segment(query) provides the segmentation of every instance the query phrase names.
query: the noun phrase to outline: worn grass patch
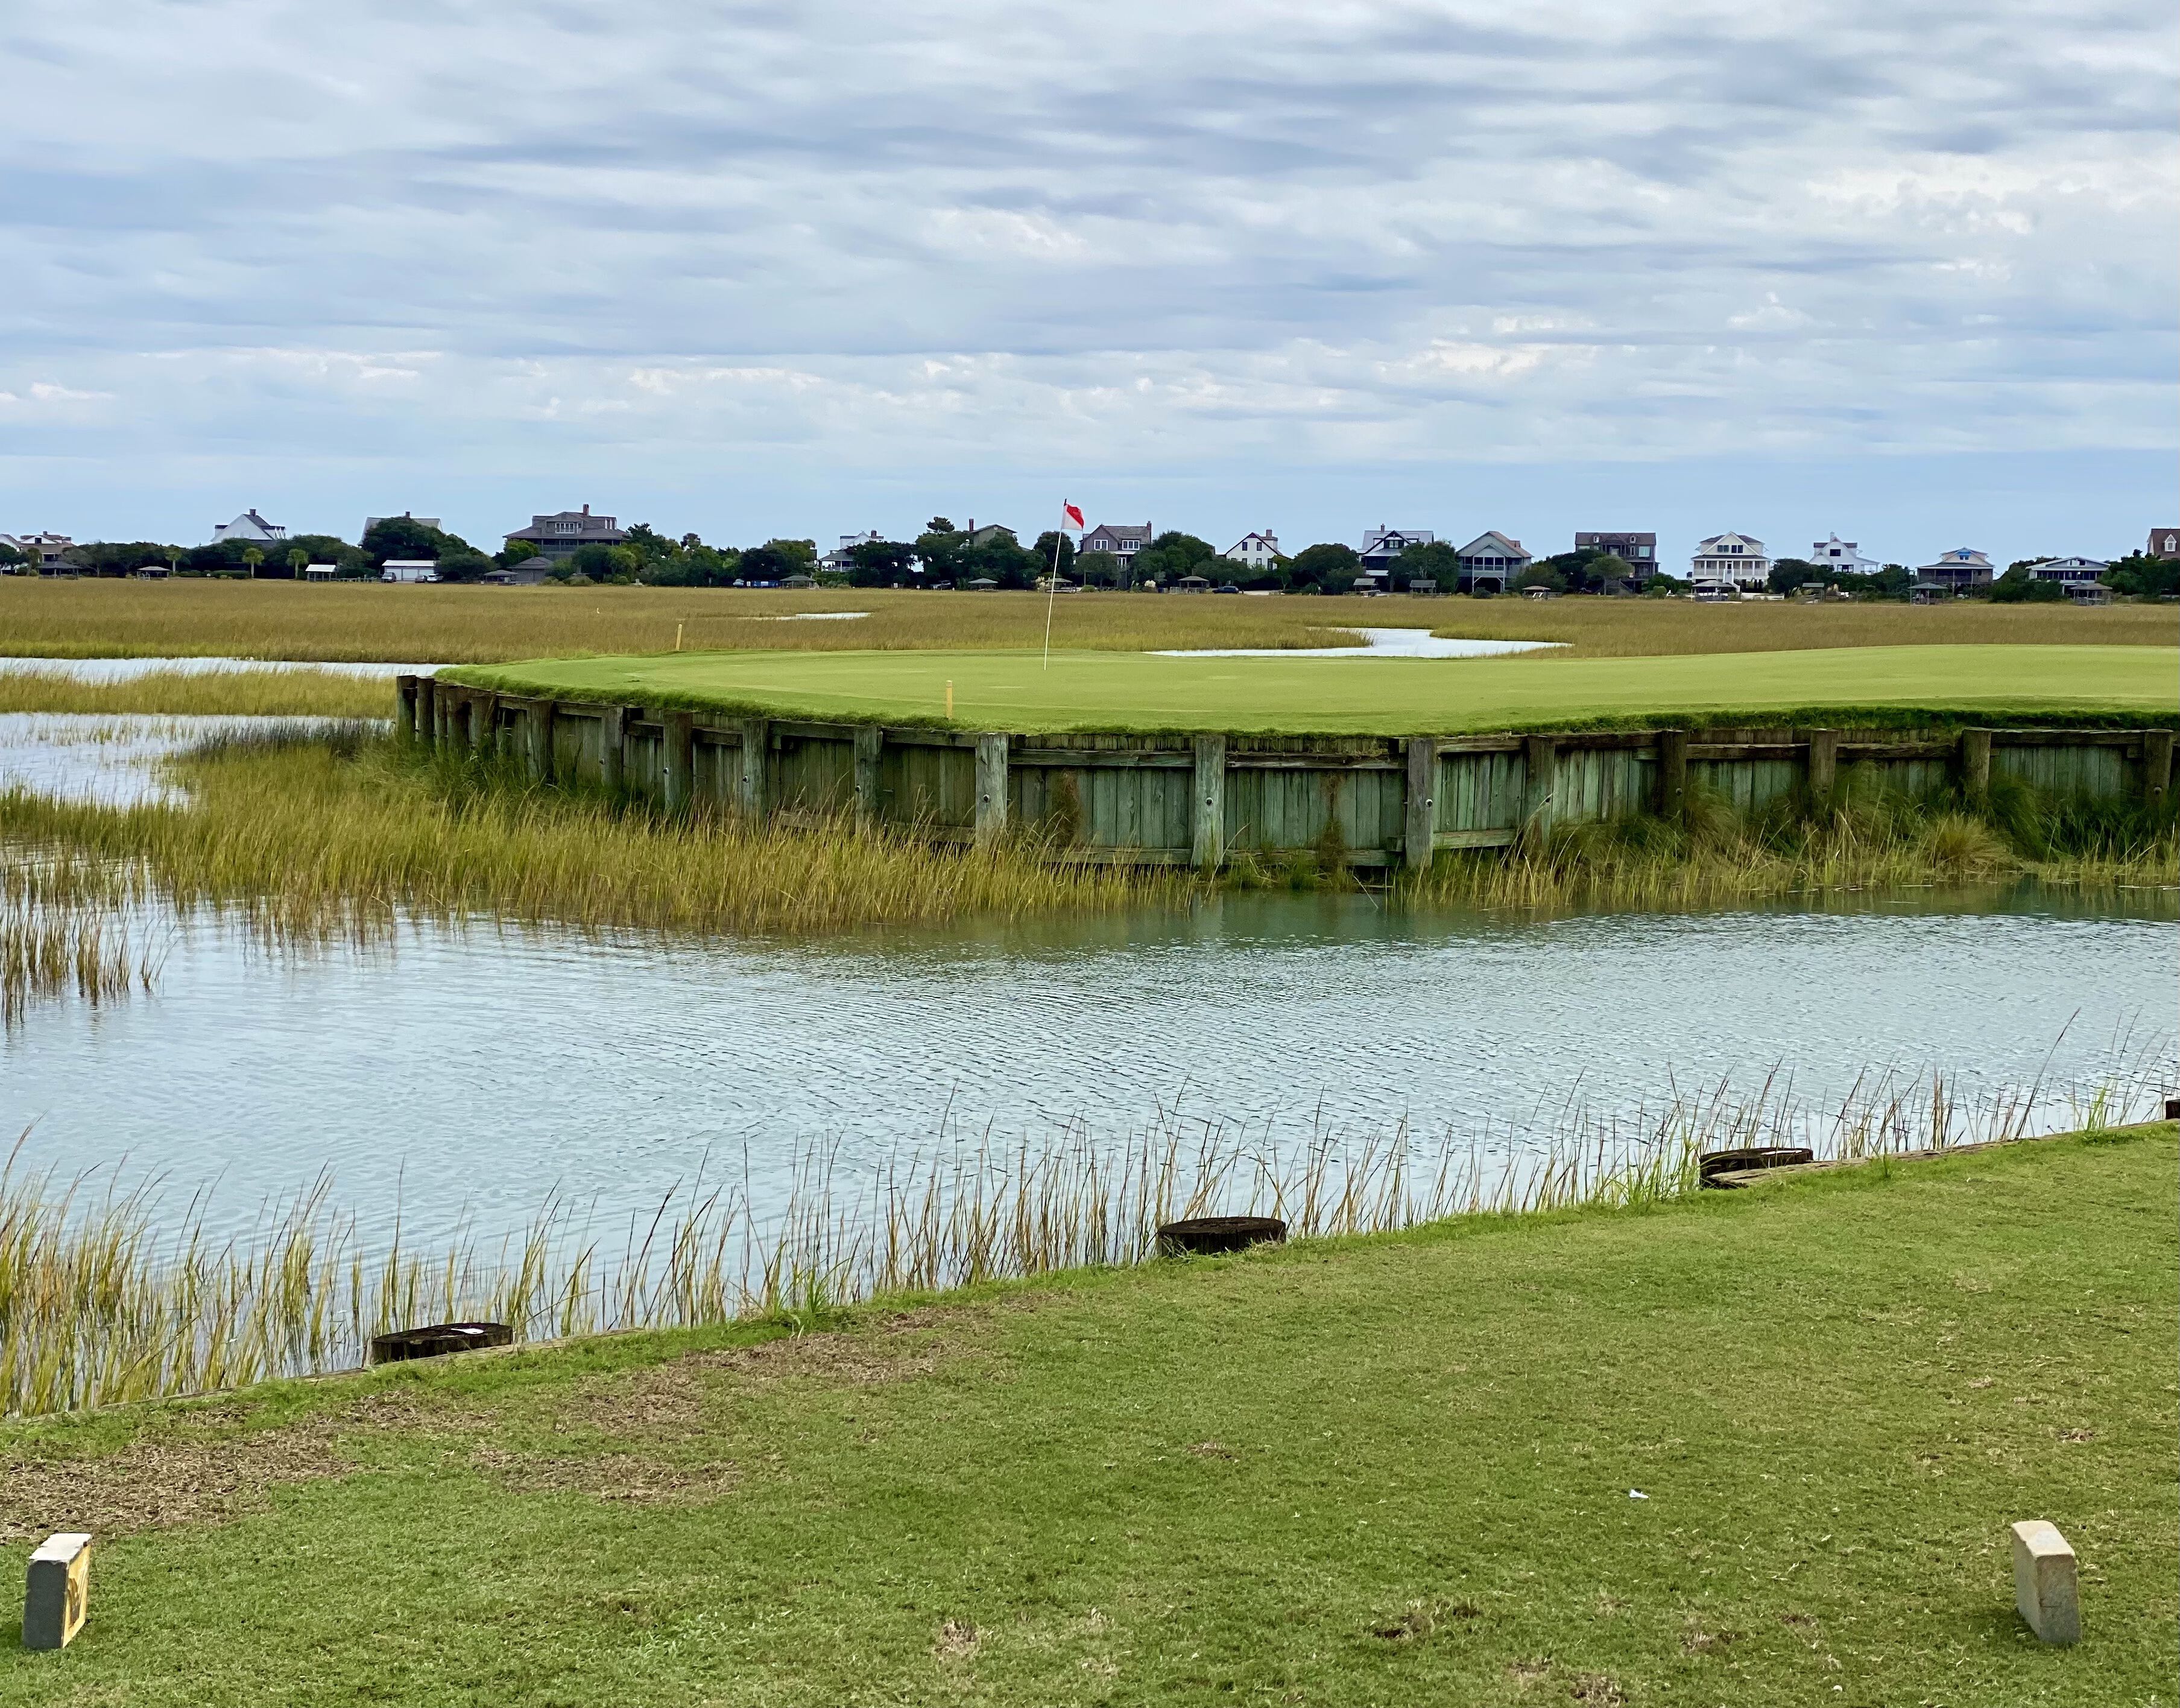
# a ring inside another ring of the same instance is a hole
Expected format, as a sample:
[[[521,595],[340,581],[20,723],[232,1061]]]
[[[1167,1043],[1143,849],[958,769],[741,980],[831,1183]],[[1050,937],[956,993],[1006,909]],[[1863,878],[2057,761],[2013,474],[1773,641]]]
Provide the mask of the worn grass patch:
[[[1220,1260],[1068,1276],[757,1347],[756,1331],[614,1337],[256,1391],[217,1407],[162,1407],[0,1430],[10,1492],[63,1466],[83,1495],[125,1481],[140,1518],[101,1545],[90,1626],[63,1656],[0,1650],[0,1702],[559,1704],[1301,1701],[1327,1704],[2145,1704],[2170,1699],[2175,1415],[2171,1364],[2173,1127],[2060,1141],[1781,1182],[1660,1209],[1492,1220]],[[2005,1525],[2034,1515],[2059,1523],[2081,1553],[2086,1640],[2071,1651],[2037,1645],[2015,1619]],[[249,1500],[190,1509],[201,1463],[143,1452],[194,1430],[284,1464],[282,1440],[304,1441],[300,1475],[261,1475]],[[0,1557],[19,1572],[30,1529],[68,1521],[45,1496]]]
[[[450,679],[515,693],[890,723],[944,723],[950,684],[955,726],[1027,732],[1101,730],[1404,735],[1645,722],[1898,724],[1922,719],[2035,722],[2070,716],[2173,722],[2180,653],[2155,647],[2048,646],[1871,647],[1648,658],[1517,657],[1489,658],[1184,658],[1082,651],[1054,653],[1049,667],[1032,652],[740,653],[548,660],[454,670]]]

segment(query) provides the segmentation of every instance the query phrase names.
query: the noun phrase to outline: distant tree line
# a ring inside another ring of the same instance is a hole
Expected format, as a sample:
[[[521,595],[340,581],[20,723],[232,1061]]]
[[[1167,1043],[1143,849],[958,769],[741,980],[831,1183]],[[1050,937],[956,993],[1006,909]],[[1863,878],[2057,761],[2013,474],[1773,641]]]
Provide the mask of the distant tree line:
[[[776,538],[742,548],[709,544],[692,532],[675,538],[639,522],[619,545],[588,544],[550,566],[548,578],[569,583],[695,587],[777,584],[801,576],[858,587],[988,585],[1003,590],[1037,587],[1051,574],[1092,587],[1167,587],[1190,576],[1245,590],[1335,595],[1350,592],[1364,573],[1360,553],[1343,543],[1319,543],[1257,566],[1225,559],[1208,541],[1178,530],[1158,534],[1128,562],[1105,552],[1079,553],[1070,534],[1049,530],[1027,546],[1003,525],[966,529],[935,515],[913,541],[867,540],[848,547],[838,562],[822,566],[813,540]],[[489,554],[451,533],[408,515],[377,521],[355,545],[328,534],[302,534],[269,543],[229,539],[194,548],[148,541],[91,543],[69,548],[63,561],[77,573],[124,576],[148,565],[182,575],[294,579],[310,564],[330,564],[340,578],[376,578],[388,560],[432,561],[441,581],[467,581],[537,558],[536,544],[517,540]],[[1585,548],[1533,561],[1512,578],[1508,590],[1608,593],[1638,586],[1638,570],[1619,557]],[[1913,573],[1901,564],[1861,574],[1791,557],[1773,560],[1766,590],[1783,595],[1816,586],[1860,598],[1907,600]],[[1396,560],[1392,585],[1456,592],[1465,581],[1456,549],[1442,541],[1407,548]],[[2180,597],[2180,563],[2136,554],[2112,562],[2102,578],[2117,594],[2141,597]],[[2019,559],[1996,580],[1990,596],[1996,603],[2064,601],[2064,588],[2029,574],[2035,559]],[[1689,584],[1654,567],[1638,587],[1654,596],[1684,590]],[[0,567],[31,567],[27,555],[0,544]]]

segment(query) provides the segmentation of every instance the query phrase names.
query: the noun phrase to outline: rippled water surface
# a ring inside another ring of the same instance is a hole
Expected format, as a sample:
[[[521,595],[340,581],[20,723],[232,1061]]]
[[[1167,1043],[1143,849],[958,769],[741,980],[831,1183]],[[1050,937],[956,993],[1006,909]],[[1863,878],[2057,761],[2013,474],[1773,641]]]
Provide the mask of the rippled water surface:
[[[153,922],[168,952],[155,993],[95,1009],[69,1000],[38,1006],[0,1043],[0,1130],[33,1129],[26,1157],[69,1171],[123,1160],[163,1173],[176,1199],[216,1179],[218,1226],[245,1222],[261,1201],[330,1171],[336,1197],[383,1227],[398,1199],[420,1231],[469,1205],[486,1228],[521,1221],[553,1187],[615,1212],[647,1204],[706,1161],[776,1189],[798,1148],[831,1140],[851,1166],[966,1133],[1037,1138],[1078,1118],[1115,1137],[1175,1110],[1292,1136],[1311,1127],[1489,1133],[1542,1122],[1569,1099],[1622,1110],[1725,1075],[1752,1087],[1778,1066],[1809,1101],[1836,1099],[1870,1068],[1943,1069],[1963,1096],[2033,1081],[2078,1086],[2121,1065],[2168,1061],[2179,983],[2169,896],[2098,912],[2047,896],[1972,909],[1928,895],[1679,916],[1606,915],[1548,921],[1391,912],[1370,897],[1233,896],[1193,913],[792,941],[598,940],[559,931],[406,923],[382,940],[272,953],[218,917]],[[140,758],[187,738],[196,719],[71,720],[65,742],[2,719],[0,766],[56,789],[145,774]]]

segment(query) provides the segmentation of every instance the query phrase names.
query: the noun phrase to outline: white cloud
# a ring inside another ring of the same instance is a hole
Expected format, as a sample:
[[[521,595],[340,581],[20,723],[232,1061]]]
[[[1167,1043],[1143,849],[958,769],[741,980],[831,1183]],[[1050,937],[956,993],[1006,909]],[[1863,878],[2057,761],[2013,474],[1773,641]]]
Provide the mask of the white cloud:
[[[327,8],[298,1],[20,0],[0,23],[0,54],[36,70],[12,85],[0,218],[10,289],[0,333],[0,403],[81,419],[41,431],[27,486],[69,455],[114,468],[186,443],[239,475],[257,460],[368,460],[709,476],[734,455],[801,458],[810,472],[1033,468],[1060,457],[1115,471],[1246,482],[1265,470],[1587,457],[1698,460],[1765,444],[1805,455],[1946,444],[1973,451],[2172,443],[2175,329],[2167,249],[2180,178],[2166,106],[2176,63],[2166,7],[2127,0],[2081,14],[2019,0],[1981,8],[1820,0],[1800,8],[1560,0],[1514,12],[1476,0],[1106,3],[636,0]]]

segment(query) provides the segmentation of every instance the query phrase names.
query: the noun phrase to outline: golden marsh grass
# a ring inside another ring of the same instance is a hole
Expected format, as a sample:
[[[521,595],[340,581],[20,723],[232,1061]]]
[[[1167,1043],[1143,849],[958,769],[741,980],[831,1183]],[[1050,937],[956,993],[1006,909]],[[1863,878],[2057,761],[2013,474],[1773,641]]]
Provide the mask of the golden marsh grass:
[[[781,1202],[758,1207],[745,1186],[695,1181],[673,1189],[613,1242],[576,1207],[549,1196],[527,1226],[491,1243],[464,1232],[429,1250],[365,1240],[322,1181],[287,1203],[267,1205],[249,1235],[223,1240],[209,1233],[202,1198],[169,1219],[157,1183],[26,1169],[20,1141],[0,1176],[0,1411],[31,1415],[212,1391],[357,1365],[372,1334],[435,1320],[503,1320],[522,1339],[806,1314],[860,1302],[1148,1259],[1160,1222],[1207,1212],[1274,1214],[1302,1238],[1390,1231],[1451,1218],[1665,1202],[1692,1189],[1700,1154],[1756,1143],[1804,1143],[1828,1158],[1856,1159],[2026,1137],[2062,1102],[2068,1127],[2100,1127],[2134,1115],[2139,1086],[2066,1100],[2034,1085],[1963,1103],[1944,1077],[1871,1074],[1831,1108],[1805,1109],[1775,1080],[1746,1095],[1726,1084],[1616,1116],[1568,1108],[1546,1130],[1418,1142],[1404,1129],[1345,1138],[1312,1129],[1291,1138],[1225,1121],[1161,1120],[1104,1143],[1082,1121],[1007,1147],[950,1138],[851,1181],[832,1147],[806,1147]]]
[[[1036,647],[1043,639],[1046,601],[1039,594],[596,587],[507,588],[223,581],[37,581],[0,577],[0,653],[51,656],[228,656],[270,659],[470,663],[598,654],[690,650]],[[1737,603],[1698,605],[1686,600],[1254,598],[1093,593],[1057,601],[1054,644],[1102,650],[1343,645],[1353,626],[1418,626],[1467,637],[1559,640],[1582,654],[1646,655],[1928,643],[2049,642],[2172,645],[2180,636],[2180,609],[2145,604],[2081,609],[2044,606]],[[779,621],[797,612],[867,612],[853,621]]]
[[[1196,881],[1185,874],[1049,863],[1034,843],[1011,842],[990,851],[938,849],[906,836],[833,828],[748,827],[735,821],[675,820],[605,802],[410,766],[386,738],[282,739],[277,730],[263,741],[218,747],[180,765],[189,799],[120,806],[58,801],[19,789],[0,794],[0,836],[85,857],[68,868],[82,884],[107,884],[96,862],[139,862],[161,895],[182,909],[237,903],[286,930],[338,929],[400,910],[445,919],[481,914],[583,927],[692,932],[822,930],[1156,905],[1186,895]]]
[[[85,681],[37,670],[0,671],[0,714],[28,714],[300,716],[345,719],[391,719],[395,705],[391,680],[307,669],[188,671],[155,670],[118,680]]]

